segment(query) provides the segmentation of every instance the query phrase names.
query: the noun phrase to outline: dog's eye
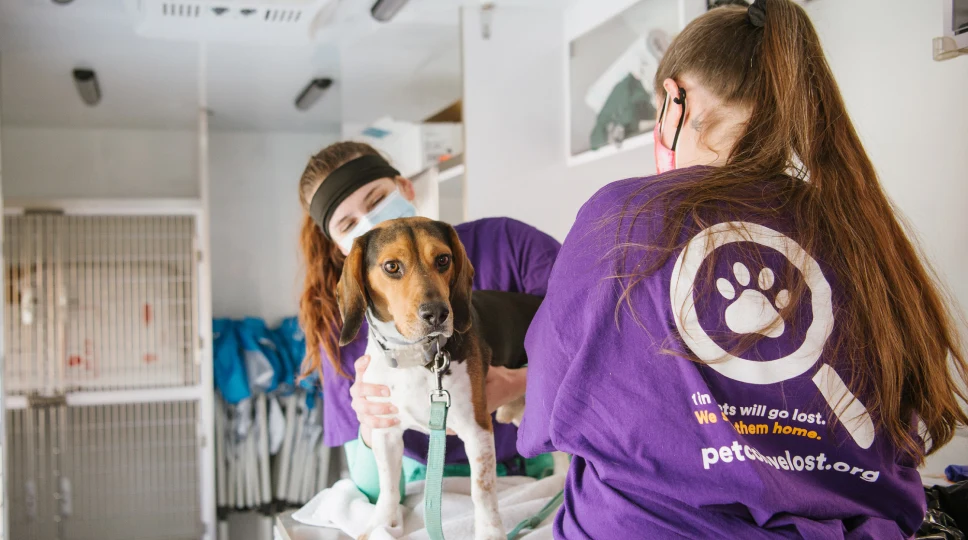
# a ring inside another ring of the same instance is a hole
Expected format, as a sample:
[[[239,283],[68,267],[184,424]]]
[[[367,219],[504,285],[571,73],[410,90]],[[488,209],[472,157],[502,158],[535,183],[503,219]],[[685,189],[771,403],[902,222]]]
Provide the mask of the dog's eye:
[[[444,269],[450,265],[451,259],[451,255],[441,255],[436,258],[436,264],[439,269]]]
[[[384,263],[383,268],[386,273],[392,275],[398,274],[401,271],[400,264],[394,261],[391,261]]]

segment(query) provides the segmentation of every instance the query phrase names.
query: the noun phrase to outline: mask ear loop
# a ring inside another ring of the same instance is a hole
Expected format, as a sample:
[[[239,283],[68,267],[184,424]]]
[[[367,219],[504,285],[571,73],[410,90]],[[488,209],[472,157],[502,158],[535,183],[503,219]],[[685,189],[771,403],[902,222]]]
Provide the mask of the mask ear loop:
[[[680,87],[679,90],[679,96],[673,99],[674,103],[681,105],[682,110],[680,116],[672,145],[670,149],[675,152],[678,139],[684,120],[684,116],[686,97],[686,91]],[[663,106],[663,114],[665,110],[665,103]]]
[[[658,130],[661,136],[662,130],[662,126],[663,126],[662,122],[664,118],[664,114],[669,100],[669,96],[667,94],[667,98],[663,102],[660,114],[658,118],[657,125],[656,129]]]

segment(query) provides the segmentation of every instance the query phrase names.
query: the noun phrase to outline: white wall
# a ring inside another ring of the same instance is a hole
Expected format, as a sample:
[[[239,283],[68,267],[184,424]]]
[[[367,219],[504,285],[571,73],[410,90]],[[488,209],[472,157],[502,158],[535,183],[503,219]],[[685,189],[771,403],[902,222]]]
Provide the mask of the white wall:
[[[465,188],[468,219],[495,216],[508,216],[524,220],[562,241],[567,233],[581,204],[605,184],[623,178],[648,175],[655,171],[651,145],[572,168],[565,164],[567,131],[565,122],[566,48],[564,16],[560,11],[506,7],[502,6],[494,10],[491,40],[484,40],[481,35],[479,10],[465,8],[463,20],[465,156],[467,171]]]
[[[121,197],[144,198],[154,197],[175,198],[194,198],[198,196],[196,149],[198,137],[194,131],[166,130],[40,128],[9,126],[2,130],[4,157],[4,197],[8,200],[22,198],[108,198]]]
[[[464,215],[464,207],[465,203],[464,192],[464,180],[463,175],[455,178],[447,180],[439,184],[439,214],[438,219],[452,225],[456,225],[466,221]]]
[[[894,2],[889,10],[879,0],[816,0],[808,5],[853,119],[888,192],[913,225],[929,259],[945,277],[963,311],[968,305],[968,281],[961,279],[968,264],[968,211],[968,121],[968,56],[938,64],[931,58],[931,38],[941,33],[941,0],[926,2]],[[565,162],[566,34],[572,32],[577,17],[566,18],[553,12],[500,7],[494,11],[492,40],[481,39],[479,11],[465,9],[463,35],[468,219],[504,215],[522,219],[563,240],[581,204],[600,187],[618,179],[655,173],[652,144],[569,169]],[[927,470],[934,473],[968,454],[968,440],[962,437],[929,462]],[[630,0],[581,0],[573,10],[581,10],[583,20],[604,8],[616,12]]]
[[[299,205],[297,185],[308,159],[325,146],[337,140],[338,134],[234,132],[215,132],[210,136],[211,218],[211,238],[213,289],[213,312],[216,317],[260,316],[272,325],[282,317],[296,315],[299,289],[298,237],[303,213]]]

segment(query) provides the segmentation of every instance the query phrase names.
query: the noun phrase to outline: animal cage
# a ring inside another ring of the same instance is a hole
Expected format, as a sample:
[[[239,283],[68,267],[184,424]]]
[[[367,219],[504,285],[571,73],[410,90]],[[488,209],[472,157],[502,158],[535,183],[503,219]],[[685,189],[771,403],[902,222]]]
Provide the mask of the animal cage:
[[[89,391],[188,386],[198,383],[197,349],[196,258],[194,219],[190,216],[65,216],[29,215],[5,216],[6,314],[7,335],[6,386],[9,395],[25,395],[33,391]]]
[[[200,323],[200,266],[202,259],[199,205],[188,202],[164,210],[75,212],[7,210],[4,217],[4,327],[9,538],[74,540],[199,539],[209,534],[205,508],[210,486],[210,450],[206,447],[203,409],[211,405],[211,390],[203,382],[204,351]]]
[[[197,416],[197,403],[189,401],[124,404],[13,410],[7,413],[9,457],[11,463],[9,496],[11,538],[89,540],[111,539],[152,540],[200,539]]]

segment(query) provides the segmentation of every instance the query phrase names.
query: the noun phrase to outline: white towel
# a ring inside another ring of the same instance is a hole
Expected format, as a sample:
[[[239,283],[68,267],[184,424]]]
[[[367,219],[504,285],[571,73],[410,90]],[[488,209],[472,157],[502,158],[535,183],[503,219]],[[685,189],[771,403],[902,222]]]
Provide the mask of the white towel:
[[[339,529],[354,538],[362,534],[374,507],[349,479],[344,479],[318,494],[307,504],[293,514],[292,518],[302,524]],[[521,521],[534,515],[563,488],[564,476],[556,475],[539,481],[525,477],[500,477],[497,484],[500,512],[505,531],[510,531]],[[470,494],[470,477],[449,477],[443,481],[442,526],[445,537],[450,540],[473,539],[474,509]],[[407,495],[400,506],[397,523],[403,523],[389,530],[382,529],[371,534],[371,540],[388,540],[396,538],[407,538],[418,540],[429,538],[423,521],[424,481],[407,484]],[[520,537],[529,540],[552,539],[553,512],[536,530]]]

